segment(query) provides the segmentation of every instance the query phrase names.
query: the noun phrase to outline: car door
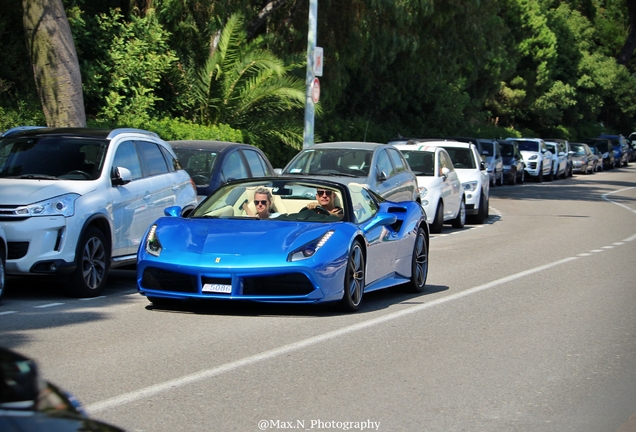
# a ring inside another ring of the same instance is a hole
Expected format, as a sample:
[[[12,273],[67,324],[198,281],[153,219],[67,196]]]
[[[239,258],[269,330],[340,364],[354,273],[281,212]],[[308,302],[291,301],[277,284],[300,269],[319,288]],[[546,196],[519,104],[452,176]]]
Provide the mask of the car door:
[[[112,257],[131,255],[136,253],[141,237],[152,221],[153,215],[153,195],[154,188],[153,179],[144,175],[142,164],[134,141],[123,141],[115,145],[115,152],[112,163],[108,168],[111,173],[113,168],[121,167],[130,171],[132,180],[126,184],[114,186],[110,189],[111,197],[111,221],[113,228],[112,238],[113,244]]]
[[[232,180],[248,178],[249,174],[245,163],[238,149],[235,149],[228,153],[221,162],[221,176],[223,184]]]
[[[273,176],[273,172],[270,166],[258,152],[253,150],[247,149],[243,149],[242,152],[246,160],[248,165],[251,172],[252,177],[256,177]]]
[[[395,201],[413,201],[418,190],[417,183],[417,178],[408,167],[408,164],[398,150],[394,148],[386,148],[387,152],[395,169],[395,175],[389,179],[395,191]]]
[[[372,220],[379,211],[379,204],[367,190],[362,188],[351,188],[351,192],[352,206],[357,222],[365,233],[365,237],[367,241],[366,273],[365,282],[368,285],[392,273],[394,268],[399,248],[399,236],[395,235],[392,231],[385,226],[372,226]]]
[[[461,184],[452,162],[448,154],[442,149],[438,149],[436,158],[438,163],[437,172],[441,173],[443,168],[448,169],[448,174],[442,177],[441,195],[445,204],[444,209],[444,218],[455,217],[458,213],[462,195]]]
[[[385,148],[381,148],[376,151],[375,169],[370,173],[371,175],[369,181],[371,188],[385,199],[393,201],[399,201],[396,196],[397,192],[393,184],[390,180],[395,174],[395,169]]]

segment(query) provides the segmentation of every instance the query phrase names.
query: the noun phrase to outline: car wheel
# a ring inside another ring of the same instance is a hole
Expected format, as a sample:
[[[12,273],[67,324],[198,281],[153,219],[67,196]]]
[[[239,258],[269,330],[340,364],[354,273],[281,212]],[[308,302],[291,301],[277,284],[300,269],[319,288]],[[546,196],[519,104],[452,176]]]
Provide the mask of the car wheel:
[[[436,209],[435,216],[433,222],[430,226],[430,231],[433,233],[441,233],[443,228],[444,220],[444,213],[443,204],[440,200]]]
[[[522,169],[518,183],[521,184],[523,184],[525,181],[525,169]]]
[[[110,257],[109,252],[106,247],[106,242],[104,234],[98,228],[90,227],[86,231],[81,238],[76,254],[76,268],[70,279],[70,283],[68,287],[69,292],[74,296],[86,298],[100,295],[104,288],[106,283],[107,275],[110,265]]]
[[[484,222],[488,216],[488,204],[486,201],[484,194],[482,193],[480,197],[478,212],[475,219],[478,224],[480,224],[484,223]]]
[[[357,310],[361,302],[364,291],[365,277],[365,269],[364,256],[359,241],[354,241],[351,248],[347,262],[347,267],[345,272],[344,287],[344,295],[341,301],[341,305],[344,310],[352,312]]]
[[[552,164],[550,170],[550,171],[547,177],[547,181],[553,181],[554,179],[554,168]]]
[[[509,181],[508,182],[509,185],[515,185],[517,180],[517,173],[515,169],[514,172],[511,168],[511,176]]]
[[[452,222],[452,226],[455,228],[460,228],[460,229],[464,227],[466,219],[466,215],[465,202],[463,198],[462,199],[460,203],[460,207],[458,213],[456,217]]]
[[[412,271],[410,283],[407,284],[409,292],[420,293],[424,291],[428,273],[428,246],[426,240],[425,232],[423,228],[419,226],[415,240],[412,257]]]
[[[5,287],[5,258],[4,256],[0,256],[0,301],[1,303]]]
[[[502,171],[496,180],[497,187],[503,185],[503,171]]]

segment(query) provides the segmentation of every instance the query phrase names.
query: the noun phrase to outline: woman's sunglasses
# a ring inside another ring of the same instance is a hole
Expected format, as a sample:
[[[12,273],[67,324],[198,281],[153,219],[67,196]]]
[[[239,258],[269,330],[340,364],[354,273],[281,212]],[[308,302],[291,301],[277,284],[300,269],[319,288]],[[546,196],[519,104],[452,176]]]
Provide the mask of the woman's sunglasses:
[[[266,200],[254,200],[254,204],[257,205],[259,205],[259,203],[262,205],[267,205],[268,201]]]
[[[326,190],[318,190],[317,193],[318,196],[324,196],[322,195],[330,196],[332,195],[332,191]]]

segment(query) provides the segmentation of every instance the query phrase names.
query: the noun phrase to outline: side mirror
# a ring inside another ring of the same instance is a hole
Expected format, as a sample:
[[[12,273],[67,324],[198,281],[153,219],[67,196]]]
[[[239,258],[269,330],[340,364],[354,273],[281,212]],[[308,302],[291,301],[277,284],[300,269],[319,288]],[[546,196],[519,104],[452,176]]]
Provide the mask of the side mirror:
[[[364,228],[367,232],[372,229],[378,226],[385,226],[394,224],[397,220],[397,216],[395,214],[386,212],[378,212],[372,220],[369,225]]]
[[[480,163],[480,170],[485,170],[487,169],[486,165],[482,160]]]
[[[130,183],[132,179],[132,175],[129,169],[122,167],[113,167],[111,174],[111,181],[114,186],[118,186],[123,185]]]
[[[447,178],[450,173],[450,169],[446,167],[443,167],[441,171],[444,178]]]
[[[277,176],[280,176],[281,175],[283,170],[280,168],[275,168],[274,170],[274,174]]]
[[[171,206],[164,209],[164,215],[170,217],[177,217],[181,216],[182,208],[179,206]]]
[[[387,176],[385,172],[383,171],[379,171],[376,177],[378,182],[383,182],[387,180]]]

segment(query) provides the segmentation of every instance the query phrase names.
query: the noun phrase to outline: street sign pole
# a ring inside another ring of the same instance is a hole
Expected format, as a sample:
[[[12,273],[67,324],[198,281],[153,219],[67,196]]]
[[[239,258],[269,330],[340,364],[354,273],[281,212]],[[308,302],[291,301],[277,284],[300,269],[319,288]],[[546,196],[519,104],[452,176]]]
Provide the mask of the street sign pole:
[[[309,11],[308,39],[307,52],[306,92],[306,100],[303,143],[303,148],[311,147],[314,143],[314,116],[315,110],[314,101],[312,95],[313,91],[314,73],[314,53],[316,46],[317,20],[318,0],[310,0]]]

